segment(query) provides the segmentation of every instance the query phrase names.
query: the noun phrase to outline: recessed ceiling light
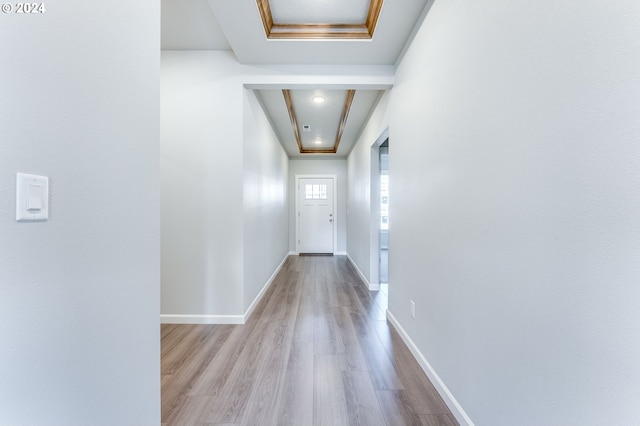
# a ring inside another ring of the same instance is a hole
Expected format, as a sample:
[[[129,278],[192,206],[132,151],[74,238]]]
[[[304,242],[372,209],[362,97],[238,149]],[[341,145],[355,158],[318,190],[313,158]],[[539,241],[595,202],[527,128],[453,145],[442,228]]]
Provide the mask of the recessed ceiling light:
[[[325,102],[326,98],[324,96],[318,95],[316,95],[312,97],[312,101],[315,103],[321,103]]]

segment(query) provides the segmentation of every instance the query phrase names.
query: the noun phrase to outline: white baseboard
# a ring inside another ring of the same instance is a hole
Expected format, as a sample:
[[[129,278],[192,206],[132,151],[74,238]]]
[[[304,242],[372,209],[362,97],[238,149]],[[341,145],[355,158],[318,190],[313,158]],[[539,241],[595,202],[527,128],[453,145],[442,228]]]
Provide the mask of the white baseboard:
[[[255,308],[262,298],[267,290],[273,282],[283,266],[290,254],[287,254],[283,259],[256,297],[254,299],[252,303],[249,307],[245,312],[243,317],[245,322],[246,322]]]
[[[160,314],[160,322],[163,324],[245,324],[247,320],[257,305],[264,295],[266,291],[273,282],[275,278],[280,271],[290,254],[287,254],[276,269],[267,282],[263,287],[252,303],[243,315],[191,315],[169,314]]]
[[[461,426],[474,426],[474,424],[451,393],[430,364],[391,312],[387,309],[387,318],[391,324],[398,333],[411,352],[418,363],[432,383],[441,397]]]
[[[348,255],[347,252],[334,252],[333,255],[336,256],[342,255],[344,256]],[[290,254],[288,255],[293,256],[297,256],[301,253],[294,251],[292,251],[288,253]]]
[[[164,315],[160,315],[160,322],[163,324],[244,324],[245,320],[244,315]]]
[[[359,268],[354,260],[350,257],[348,253],[346,255],[349,261],[355,269],[358,274],[366,286],[369,291],[375,291],[379,290],[379,284],[371,284],[366,277]]]

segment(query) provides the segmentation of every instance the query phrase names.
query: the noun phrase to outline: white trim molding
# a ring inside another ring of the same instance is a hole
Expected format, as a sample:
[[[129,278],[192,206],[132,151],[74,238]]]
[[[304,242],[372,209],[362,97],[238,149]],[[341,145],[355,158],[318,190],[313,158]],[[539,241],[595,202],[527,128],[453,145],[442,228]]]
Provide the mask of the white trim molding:
[[[242,315],[191,315],[169,314],[160,314],[161,324],[245,324],[245,317]]]
[[[422,369],[430,380],[445,403],[461,426],[474,426],[474,424],[433,368],[391,312],[387,309],[387,318],[407,346]]]

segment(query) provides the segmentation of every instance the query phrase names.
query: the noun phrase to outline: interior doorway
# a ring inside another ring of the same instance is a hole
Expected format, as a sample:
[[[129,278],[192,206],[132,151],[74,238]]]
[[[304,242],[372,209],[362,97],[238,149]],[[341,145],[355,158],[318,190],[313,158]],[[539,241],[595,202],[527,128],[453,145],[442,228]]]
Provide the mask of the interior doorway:
[[[388,166],[389,152],[389,140],[388,137],[379,149],[379,198],[380,202],[379,209],[379,223],[378,227],[379,235],[379,281],[382,290],[387,290],[381,286],[388,284],[388,266],[389,246],[388,242],[389,222],[389,170]]]
[[[370,239],[371,243],[369,247],[370,270],[370,278],[369,289],[373,291],[379,290],[386,295],[389,281],[389,264],[388,260],[389,250],[389,208],[390,204],[389,191],[389,136],[388,129],[385,129],[371,146],[370,191]]]

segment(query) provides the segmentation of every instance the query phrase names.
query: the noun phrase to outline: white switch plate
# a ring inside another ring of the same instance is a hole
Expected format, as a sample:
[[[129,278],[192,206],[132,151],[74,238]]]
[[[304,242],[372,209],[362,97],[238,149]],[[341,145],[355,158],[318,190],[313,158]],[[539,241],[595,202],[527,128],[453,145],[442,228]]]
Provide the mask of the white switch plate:
[[[16,184],[16,220],[20,222],[31,221],[44,221],[48,220],[49,188],[49,182],[48,177],[21,173],[17,173]]]

